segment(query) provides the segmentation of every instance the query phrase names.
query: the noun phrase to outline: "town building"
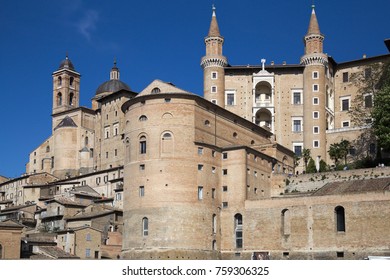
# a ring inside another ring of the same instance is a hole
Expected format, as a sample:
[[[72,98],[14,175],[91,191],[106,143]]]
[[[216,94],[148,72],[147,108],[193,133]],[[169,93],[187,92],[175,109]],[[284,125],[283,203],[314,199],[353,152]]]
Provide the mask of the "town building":
[[[373,104],[373,93],[371,89],[361,93],[359,82],[371,79],[378,66],[390,61],[390,54],[385,54],[372,57],[363,56],[362,58],[345,62],[338,62],[324,51],[325,47],[325,36],[321,33],[318,20],[313,6],[307,31],[304,37],[303,49],[299,64],[276,64],[272,61],[261,60],[261,65],[230,65],[227,58],[222,52],[224,41],[217,22],[216,12],[214,8],[208,35],[204,39],[207,54],[201,59],[201,64],[204,74],[204,98],[272,132],[278,143],[292,150],[298,155],[302,155],[303,149],[310,149],[312,158],[318,163],[321,159],[330,165],[334,163],[328,154],[330,145],[347,139],[352,145],[349,158],[356,160],[359,156],[375,158],[376,154],[376,143],[374,138],[367,139],[364,133],[370,126],[371,119],[363,120],[359,122],[353,121],[349,112],[359,95],[363,96],[361,106],[369,110]],[[304,161],[300,160],[297,171],[303,172]],[[390,52],[390,39],[384,41]]]
[[[304,50],[299,64],[267,64],[265,59],[258,65],[235,66],[230,64],[222,52],[224,41],[219,29],[215,9],[213,9],[209,31],[205,39],[206,53],[200,62],[204,72],[204,98],[160,80],[155,80],[138,94],[120,79],[120,72],[115,61],[110,73],[110,79],[98,86],[91,100],[91,108],[79,106],[81,75],[67,55],[52,75],[52,128],[50,136],[30,153],[26,173],[21,177],[0,182],[0,216],[2,220],[16,219],[26,227],[25,240],[31,244],[28,254],[50,258],[193,259],[360,259],[370,255],[390,255],[387,238],[390,220],[384,218],[390,214],[390,169],[363,170],[355,175],[350,172],[302,175],[303,163],[295,160],[306,149],[310,149],[313,158],[332,164],[327,152],[330,145],[344,139],[355,141],[370,124],[354,124],[347,113],[355,97],[360,94],[357,85],[350,81],[351,75],[384,63],[390,58],[390,54],[339,63],[324,52],[324,39],[313,7],[304,41]],[[56,234],[56,248],[49,248],[52,241],[29,238],[40,232]],[[372,92],[366,92],[364,97],[366,108],[372,106]],[[367,155],[376,153],[376,142],[368,142]],[[22,215],[26,206],[35,210]],[[0,253],[5,243],[0,237]]]

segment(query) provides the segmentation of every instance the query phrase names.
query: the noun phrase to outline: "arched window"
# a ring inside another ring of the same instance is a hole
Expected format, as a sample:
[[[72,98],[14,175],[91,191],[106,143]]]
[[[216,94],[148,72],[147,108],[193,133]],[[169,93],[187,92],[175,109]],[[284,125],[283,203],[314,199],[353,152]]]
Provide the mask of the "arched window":
[[[69,105],[73,105],[74,94],[72,91],[69,96]]]
[[[217,249],[216,246],[216,240],[213,240],[212,243],[212,250],[216,250]]]
[[[144,217],[142,220],[142,235],[144,236],[148,236],[148,218]]]
[[[284,209],[281,214],[282,218],[282,234],[285,235],[290,235],[291,233],[290,213],[290,211],[288,209]]]
[[[57,82],[58,87],[62,86],[62,78],[60,77],[58,77],[58,84]]]
[[[57,95],[57,106],[61,106],[62,104],[62,94],[59,92]]]
[[[46,150],[47,153],[50,152],[50,146],[48,146],[47,145]]]
[[[234,216],[234,224],[235,240],[236,248],[243,248],[243,222],[242,215],[238,213]]]
[[[152,89],[151,93],[159,93],[162,91],[157,87],[156,87]]]
[[[169,132],[164,132],[161,139],[161,152],[164,153],[172,153],[173,151],[173,135]]]
[[[147,147],[147,143],[146,138],[145,136],[141,136],[139,140],[139,141],[140,154],[146,154]]]
[[[143,115],[142,114],[139,118],[139,121],[147,121],[148,120],[147,116]]]
[[[89,143],[89,140],[87,135],[84,139],[84,145],[87,147]]]
[[[345,211],[343,207],[342,206],[338,206],[335,208],[336,224],[337,232],[345,232]]]
[[[210,126],[210,121],[209,120],[205,120],[204,125],[206,126]]]
[[[74,78],[72,77],[70,77],[70,86],[73,86]]]

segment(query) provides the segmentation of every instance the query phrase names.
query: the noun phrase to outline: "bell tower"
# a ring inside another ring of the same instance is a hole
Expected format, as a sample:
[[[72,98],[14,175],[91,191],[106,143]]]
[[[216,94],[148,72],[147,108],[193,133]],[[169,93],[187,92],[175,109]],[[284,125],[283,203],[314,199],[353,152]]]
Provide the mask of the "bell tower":
[[[64,60],[62,60],[58,69],[52,74],[53,80],[53,101],[52,114],[54,114],[69,110],[69,109],[76,108],[79,106],[80,75],[75,69],[67,55]]]
[[[201,66],[203,70],[204,74],[204,98],[222,107],[224,107],[225,100],[224,96],[225,92],[225,76],[224,67],[228,65],[226,57],[223,56],[222,51],[222,47],[224,42],[224,38],[220,34],[216,16],[216,10],[214,6],[213,7],[212,17],[208,34],[204,40],[206,47],[206,54],[201,60]]]

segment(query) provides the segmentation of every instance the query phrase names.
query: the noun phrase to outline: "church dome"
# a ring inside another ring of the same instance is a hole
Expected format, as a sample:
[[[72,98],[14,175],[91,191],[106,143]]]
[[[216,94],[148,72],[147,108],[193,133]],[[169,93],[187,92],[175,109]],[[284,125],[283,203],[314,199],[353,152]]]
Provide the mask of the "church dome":
[[[96,91],[96,95],[106,92],[110,92],[111,93],[116,92],[120,90],[126,90],[131,91],[130,87],[125,83],[119,80],[113,79],[108,81],[107,81],[102,84],[98,87]]]
[[[66,58],[60,62],[59,69],[64,69],[64,68],[66,69],[75,70],[74,66],[70,59],[69,59],[67,55]]]
[[[116,92],[122,90],[126,90],[131,91],[131,89],[126,83],[122,82],[119,78],[119,70],[116,65],[116,61],[115,61],[110,73],[110,80],[107,81],[101,84],[97,89],[95,95],[99,95],[103,93],[111,93]]]

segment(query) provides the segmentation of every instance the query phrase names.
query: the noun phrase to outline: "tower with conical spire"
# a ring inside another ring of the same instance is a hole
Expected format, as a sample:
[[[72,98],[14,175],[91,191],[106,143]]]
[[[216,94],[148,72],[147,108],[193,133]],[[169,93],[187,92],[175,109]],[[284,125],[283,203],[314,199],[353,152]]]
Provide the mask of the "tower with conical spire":
[[[204,74],[204,98],[223,107],[225,102],[224,100],[225,84],[224,69],[227,65],[227,59],[223,55],[222,50],[224,39],[221,35],[219,29],[216,16],[216,10],[213,5],[212,17],[208,34],[204,40],[206,48],[206,54],[201,60],[201,66],[203,70]]]
[[[326,111],[325,107],[326,101],[326,93],[327,83],[326,74],[328,63],[328,59],[327,55],[323,53],[323,44],[324,36],[321,34],[315,10],[315,6],[313,4],[308,30],[304,38],[304,54],[301,58],[301,65],[305,66],[303,74],[303,114],[305,117],[303,126],[305,131],[303,140],[304,148],[310,149],[312,158],[319,162],[320,159],[326,159]]]

